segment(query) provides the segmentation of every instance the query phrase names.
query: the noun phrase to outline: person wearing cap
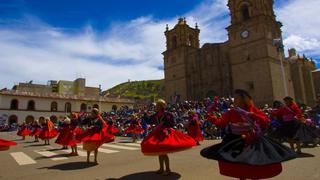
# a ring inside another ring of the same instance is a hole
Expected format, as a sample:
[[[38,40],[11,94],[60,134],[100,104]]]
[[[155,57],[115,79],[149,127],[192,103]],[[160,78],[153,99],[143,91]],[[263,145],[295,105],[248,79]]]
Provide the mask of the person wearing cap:
[[[138,117],[135,113],[131,114],[130,119],[130,124],[129,126],[124,132],[127,134],[131,133],[133,141],[133,143],[136,143],[138,138],[138,134],[139,135],[144,132],[143,128],[141,127],[141,123],[139,122]]]
[[[189,149],[197,145],[193,138],[177,130],[173,129],[174,125],[173,115],[165,111],[166,107],[166,101],[159,99],[156,104],[156,114],[150,119],[152,120],[148,123],[156,126],[149,135],[147,135],[141,143],[141,150],[144,155],[153,156],[158,156],[159,159],[160,169],[156,172],[165,176],[169,175],[171,172],[170,168],[169,161],[168,153],[173,153]],[[165,170],[164,165],[166,168]]]
[[[218,161],[220,172],[220,174],[227,176],[242,179],[257,179],[270,178],[279,175],[282,171],[282,167],[281,162],[287,161],[296,158],[296,153],[287,147],[277,143],[269,138],[264,136],[261,132],[262,129],[266,128],[270,121],[264,113],[253,105],[252,99],[248,92],[239,89],[234,91],[235,97],[234,103],[235,107],[226,112],[221,118],[215,118],[213,123],[222,128],[228,127],[229,131],[223,139],[221,143],[205,148],[200,152],[201,156],[210,159]]]

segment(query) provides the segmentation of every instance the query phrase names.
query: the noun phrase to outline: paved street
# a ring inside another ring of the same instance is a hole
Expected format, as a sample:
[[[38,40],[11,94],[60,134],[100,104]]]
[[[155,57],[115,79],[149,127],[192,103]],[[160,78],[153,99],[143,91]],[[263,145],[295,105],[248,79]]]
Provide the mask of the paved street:
[[[204,159],[199,155],[199,151],[204,147],[219,142],[217,141],[205,141],[199,146],[190,150],[170,155],[171,168],[174,173],[170,176],[164,177],[156,174],[152,172],[158,168],[158,162],[156,157],[149,157],[142,155],[139,144],[129,143],[127,138],[118,138],[116,142],[111,144],[104,144],[99,150],[99,165],[87,165],[85,152],[79,147],[80,157],[70,157],[66,156],[70,150],[65,151],[52,140],[50,146],[42,146],[43,142],[37,143],[33,143],[33,138],[27,137],[25,141],[20,141],[14,132],[6,133],[0,133],[0,138],[13,140],[17,141],[18,145],[13,147],[8,151],[0,151],[0,179],[7,180],[23,179],[24,180],[48,180],[52,179],[67,180],[75,179],[102,180],[131,180],[135,179],[140,180],[146,179],[150,180],[165,179],[173,180],[175,179],[192,180],[233,179],[219,175],[217,162]],[[320,179],[320,148],[302,149],[306,154],[302,157],[284,164],[284,169],[281,175],[277,176],[274,180],[284,180],[288,179],[293,180],[313,180]]]

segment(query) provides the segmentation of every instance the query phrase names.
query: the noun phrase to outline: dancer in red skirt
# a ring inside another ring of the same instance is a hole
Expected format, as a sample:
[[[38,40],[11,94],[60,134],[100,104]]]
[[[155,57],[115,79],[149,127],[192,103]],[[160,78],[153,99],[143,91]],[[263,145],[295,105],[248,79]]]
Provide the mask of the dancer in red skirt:
[[[73,156],[78,156],[77,145],[78,143],[82,143],[81,142],[82,137],[81,137],[84,132],[79,126],[80,125],[79,120],[78,114],[76,113],[71,113],[70,118],[71,120],[70,127],[72,131],[72,139],[74,142],[75,143],[70,143],[71,148],[72,152],[68,155]]]
[[[39,138],[45,141],[45,145],[50,145],[49,140],[57,136],[58,134],[58,133],[55,129],[54,125],[50,119],[51,118],[47,118],[46,117],[45,122],[42,126],[42,130],[39,136]]]
[[[164,100],[158,100],[156,104],[156,109],[157,113],[152,117],[150,124],[156,125],[152,132],[142,141],[141,146],[141,150],[144,155],[159,156],[160,169],[156,172],[163,175],[169,175],[171,171],[169,165],[169,158],[167,154],[185,150],[197,145],[193,138],[177,130],[173,129],[174,123],[172,114],[165,112],[166,104]],[[164,170],[164,164],[167,167]]]
[[[27,127],[26,123],[24,121],[20,127],[19,125],[19,131],[17,133],[18,136],[22,136],[22,139],[25,140],[25,136],[29,136],[31,133],[31,132]]]
[[[276,117],[281,117],[279,118],[283,120],[282,121],[281,125],[278,130],[278,135],[283,138],[287,139],[289,143],[292,150],[295,150],[295,144],[296,146],[296,151],[297,153],[301,153],[301,143],[306,143],[311,142],[315,139],[317,138],[317,134],[312,130],[305,124],[306,120],[303,116],[301,110],[293,100],[294,99],[290,97],[286,97],[283,99],[285,103],[285,106],[283,106],[277,110],[272,112],[272,115]]]
[[[70,126],[71,120],[67,117],[66,116],[62,123],[59,130],[59,134],[55,142],[55,143],[59,144],[63,146],[62,149],[68,149],[68,146],[72,146],[76,143],[75,142],[73,138],[73,132]]]
[[[10,146],[14,146],[18,143],[15,142],[2,139],[0,139],[0,151],[3,151],[11,149],[10,148]]]
[[[202,125],[200,124],[198,114],[197,116],[196,112],[190,112],[189,118],[188,131],[188,135],[190,136],[196,141],[197,145],[201,145],[200,144],[199,142],[204,140],[200,127]]]
[[[33,122],[32,127],[32,134],[31,132],[30,136],[34,136],[35,139],[34,142],[39,142],[39,139],[38,139],[41,132],[41,127],[38,122],[37,120]]]
[[[245,90],[236,90],[234,103],[235,107],[224,114],[221,119],[215,119],[214,123],[222,128],[228,127],[230,132],[224,137],[222,142],[220,143],[206,148],[201,151],[201,155],[209,159],[217,160],[219,163],[219,168],[222,175],[243,179],[260,179],[273,177],[281,173],[282,169],[281,162],[296,158],[296,154],[291,149],[276,142],[269,138],[264,136],[260,133],[261,129],[265,128],[270,121],[263,112],[258,109],[253,105],[251,97]]]
[[[131,133],[132,135],[133,143],[137,142],[138,136],[139,135],[145,131],[143,130],[136,114],[132,114],[131,116],[130,125],[125,131],[126,134]]]
[[[119,129],[115,126],[113,120],[111,119],[107,121],[108,129],[107,127],[107,132],[114,135],[118,133],[119,133]]]
[[[83,143],[83,149],[87,151],[87,163],[91,162],[90,161],[90,155],[93,150],[94,152],[94,161],[97,165],[98,162],[97,161],[98,149],[103,143],[105,141],[106,125],[104,121],[101,117],[99,113],[99,110],[95,108],[94,107],[91,113],[90,121],[86,130],[84,134],[84,138],[82,139]]]

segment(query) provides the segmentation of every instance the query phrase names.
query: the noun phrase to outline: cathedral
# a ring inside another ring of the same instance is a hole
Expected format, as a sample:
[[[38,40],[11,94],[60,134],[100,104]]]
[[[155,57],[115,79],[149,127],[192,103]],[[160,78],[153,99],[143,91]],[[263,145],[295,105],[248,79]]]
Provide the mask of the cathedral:
[[[289,57],[285,57],[282,41],[281,22],[277,21],[273,8],[273,0],[229,0],[228,5],[231,17],[231,24],[226,29],[228,33],[228,41],[220,43],[205,43],[201,48],[199,40],[200,29],[197,25],[193,28],[188,25],[185,19],[180,18],[173,29],[166,28],[165,34],[166,38],[166,50],[163,54],[164,58],[165,88],[165,97],[168,102],[174,102],[188,100],[198,100],[208,97],[218,96],[223,97],[232,96],[234,89],[243,89],[248,91],[253,97],[255,104],[259,105],[270,104],[275,100],[281,100],[286,96],[291,96],[299,103],[310,105],[315,103],[315,93],[312,72],[316,70],[315,62],[303,56],[297,55],[294,49],[289,49]]]

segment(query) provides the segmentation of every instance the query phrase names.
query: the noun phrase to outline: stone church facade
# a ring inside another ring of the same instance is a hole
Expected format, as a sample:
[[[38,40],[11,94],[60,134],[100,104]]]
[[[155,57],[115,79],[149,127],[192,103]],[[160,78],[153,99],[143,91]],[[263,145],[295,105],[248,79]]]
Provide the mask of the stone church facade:
[[[200,30],[197,25],[194,29],[188,25],[185,19],[181,18],[172,30],[167,27],[165,32],[167,49],[163,52],[164,58],[165,86],[165,97],[168,102],[172,102],[186,100],[199,100],[209,96],[232,96],[233,89],[245,89],[253,96],[254,100],[257,105],[270,104],[275,100],[280,100],[287,95],[296,98],[298,102],[313,105],[315,100],[315,96],[311,71],[315,71],[315,62],[306,58],[285,58],[283,48],[277,48],[274,43],[276,39],[282,39],[281,28],[282,24],[276,20],[273,8],[273,0],[229,0],[228,5],[231,17],[231,25],[226,28],[228,32],[228,41],[221,43],[205,43],[201,48],[199,41]]]

